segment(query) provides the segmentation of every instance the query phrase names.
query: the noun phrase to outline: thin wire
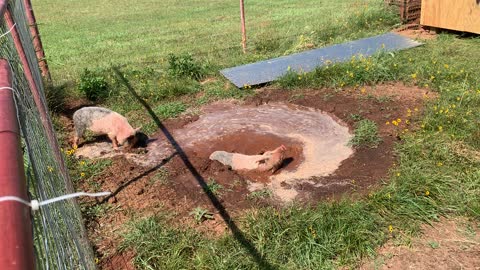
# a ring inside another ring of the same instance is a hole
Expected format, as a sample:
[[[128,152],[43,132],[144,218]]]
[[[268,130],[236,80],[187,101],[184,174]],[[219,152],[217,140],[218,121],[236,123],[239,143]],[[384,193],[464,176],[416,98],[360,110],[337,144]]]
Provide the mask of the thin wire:
[[[1,38],[5,36],[11,32],[16,25],[16,23],[14,23],[12,27],[6,32],[0,35],[0,39]]]
[[[111,192],[88,193],[86,192],[76,192],[78,193],[68,194],[54,198],[45,200],[43,201],[33,200],[29,202],[21,198],[14,196],[4,196],[0,197],[0,202],[4,202],[9,201],[19,202],[27,206],[32,208],[33,212],[34,211],[38,210],[41,206],[43,206],[56,202],[73,198],[82,196],[95,197],[107,196],[111,194]]]
[[[31,203],[25,200],[24,200],[21,198],[13,196],[2,196],[4,197],[0,197],[0,202],[13,201],[19,202],[28,206],[29,207],[31,207]]]

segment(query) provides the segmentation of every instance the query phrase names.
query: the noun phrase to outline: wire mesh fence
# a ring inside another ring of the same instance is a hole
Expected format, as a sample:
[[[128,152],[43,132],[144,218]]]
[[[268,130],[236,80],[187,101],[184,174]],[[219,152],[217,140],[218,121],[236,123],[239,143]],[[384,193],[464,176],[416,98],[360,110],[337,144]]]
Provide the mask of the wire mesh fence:
[[[48,114],[42,79],[35,50],[26,17],[25,8],[23,1],[9,1],[0,22],[0,53],[0,57],[8,60],[13,77],[12,83],[15,95],[15,100],[21,131],[25,165],[27,177],[28,192],[31,199],[43,200],[71,193],[73,189],[52,127],[51,120]],[[82,217],[78,206],[74,200],[67,200],[43,206],[40,210],[32,213],[33,228],[36,265],[37,269],[95,269],[93,255],[84,230]]]

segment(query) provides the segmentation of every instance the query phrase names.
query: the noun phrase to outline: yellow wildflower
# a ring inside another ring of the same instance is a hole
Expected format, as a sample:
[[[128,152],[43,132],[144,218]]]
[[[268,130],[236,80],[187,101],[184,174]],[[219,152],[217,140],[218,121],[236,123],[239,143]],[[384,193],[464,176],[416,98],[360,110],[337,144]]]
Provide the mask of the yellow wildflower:
[[[425,193],[426,196],[429,196],[430,193],[429,190],[426,190]]]
[[[446,64],[444,65],[445,69],[448,69],[450,67],[448,66],[450,65]]]
[[[49,172],[53,172],[54,169],[52,168],[54,167],[48,166],[47,167],[47,168]]]
[[[81,175],[79,176],[84,177],[85,175],[85,173],[83,172],[79,174]]]
[[[440,132],[443,131],[443,127],[442,126],[438,126],[438,129]]]
[[[391,225],[389,225],[388,229],[391,234],[393,231],[393,226]]]
[[[415,73],[413,74],[411,74],[412,79],[416,79],[417,78],[417,74]]]
[[[437,165],[439,167],[443,166],[443,163],[442,162],[438,162]]]
[[[392,122],[393,125],[398,126],[398,122],[394,120]]]
[[[395,175],[397,175],[398,178],[401,174],[399,172]]]
[[[388,120],[385,124],[385,125],[389,125],[390,123]]]

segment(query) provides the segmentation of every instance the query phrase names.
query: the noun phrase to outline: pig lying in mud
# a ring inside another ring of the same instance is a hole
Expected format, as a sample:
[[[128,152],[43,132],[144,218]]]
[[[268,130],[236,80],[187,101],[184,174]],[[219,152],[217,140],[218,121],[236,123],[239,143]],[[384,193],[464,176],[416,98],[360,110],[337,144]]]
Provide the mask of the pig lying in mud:
[[[216,151],[211,154],[210,157],[211,160],[216,160],[220,162],[225,165],[230,166],[233,170],[254,171],[259,171],[263,172],[270,171],[273,173],[280,168],[285,158],[286,147],[282,144],[281,146],[272,151],[268,151],[260,155],[247,155],[235,153],[231,153],[223,151]]]
[[[131,127],[126,118],[119,114],[106,108],[98,107],[85,107],[76,111],[73,115],[73,119],[75,128],[75,132],[73,142],[73,146],[74,148],[78,147],[79,140],[87,129],[96,134],[103,135],[107,135],[112,142],[114,149],[118,149],[118,145],[123,145],[128,139],[130,144],[135,144],[136,136],[135,136],[139,129],[140,128],[135,129]]]

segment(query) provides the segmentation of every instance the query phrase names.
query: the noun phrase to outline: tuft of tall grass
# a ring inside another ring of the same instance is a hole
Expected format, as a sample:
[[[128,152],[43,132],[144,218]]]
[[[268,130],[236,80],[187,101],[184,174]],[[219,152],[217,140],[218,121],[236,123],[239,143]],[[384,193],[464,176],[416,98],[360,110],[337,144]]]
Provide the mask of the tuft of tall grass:
[[[377,124],[373,121],[368,119],[364,119],[359,121],[355,124],[354,136],[352,138],[349,142],[350,145],[360,147],[367,146],[365,147],[376,148],[382,140],[378,134],[378,129]]]
[[[187,106],[184,103],[180,102],[169,102],[167,103],[161,104],[154,108],[154,111],[159,117],[164,119],[169,118],[173,118],[177,116],[186,110]]]

